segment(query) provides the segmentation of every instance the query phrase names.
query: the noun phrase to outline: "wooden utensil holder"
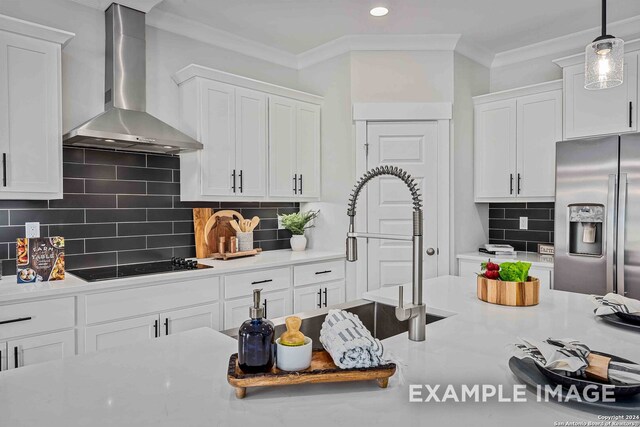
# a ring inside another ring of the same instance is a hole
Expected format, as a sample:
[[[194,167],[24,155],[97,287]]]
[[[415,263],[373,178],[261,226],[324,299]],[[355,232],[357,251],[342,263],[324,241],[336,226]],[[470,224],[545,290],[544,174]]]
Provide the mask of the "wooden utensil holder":
[[[488,279],[482,276],[477,276],[477,297],[481,300],[492,304],[512,306],[533,306],[539,304],[539,297],[540,283],[538,278],[529,276],[527,282],[514,282]]]

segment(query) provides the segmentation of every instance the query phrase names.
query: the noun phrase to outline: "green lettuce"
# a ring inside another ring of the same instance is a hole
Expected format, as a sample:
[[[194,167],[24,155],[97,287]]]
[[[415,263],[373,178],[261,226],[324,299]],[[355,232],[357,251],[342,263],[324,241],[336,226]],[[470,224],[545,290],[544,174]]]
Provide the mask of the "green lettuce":
[[[519,262],[505,262],[500,264],[500,279],[504,281],[523,282],[527,280],[530,267],[531,267],[531,263],[518,261]]]

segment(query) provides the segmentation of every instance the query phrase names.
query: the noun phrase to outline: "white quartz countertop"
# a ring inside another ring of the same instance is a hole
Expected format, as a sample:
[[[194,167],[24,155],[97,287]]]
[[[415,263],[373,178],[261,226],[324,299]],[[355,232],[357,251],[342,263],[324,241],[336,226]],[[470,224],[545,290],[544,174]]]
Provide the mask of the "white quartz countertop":
[[[489,258],[493,261],[499,263],[513,261],[517,261],[530,262],[534,267],[553,268],[554,266],[554,259],[553,255],[545,255],[532,252],[524,252],[518,251],[514,256],[494,255],[478,252],[473,252],[458,254],[457,259],[472,260],[480,262],[484,262]]]
[[[225,379],[229,355],[238,349],[235,340],[209,329],[200,329],[129,346],[0,373],[0,412],[3,426],[198,426],[398,426],[553,426],[554,422],[597,421],[597,414],[556,403],[538,403],[529,391],[526,403],[422,403],[409,403],[409,384],[443,385],[482,384],[510,387],[518,382],[506,366],[511,352],[509,346],[520,336],[543,339],[550,336],[578,338],[595,349],[640,361],[640,347],[637,333],[613,327],[594,319],[592,306],[584,295],[542,289],[541,303],[536,307],[519,308],[490,305],[476,299],[474,279],[455,277],[444,277],[425,281],[424,290],[429,312],[450,316],[427,326],[427,341],[412,342],[403,334],[384,340],[386,355],[398,364],[398,372],[391,378],[388,389],[379,389],[374,382],[302,385],[249,390],[245,399],[239,401]],[[396,304],[397,287],[367,293],[367,299]]]
[[[209,269],[189,270],[130,277],[94,282],[88,282],[69,273],[66,274],[65,280],[35,283],[31,284],[16,284],[16,275],[10,276],[3,276],[0,282],[0,303],[36,298],[61,296],[85,293],[137,286],[142,286],[168,283],[224,274],[228,274],[314,262],[335,259],[344,258],[344,253],[309,249],[305,251],[296,252],[289,250],[279,250],[263,252],[255,256],[228,260],[198,259],[199,263],[215,267]]]

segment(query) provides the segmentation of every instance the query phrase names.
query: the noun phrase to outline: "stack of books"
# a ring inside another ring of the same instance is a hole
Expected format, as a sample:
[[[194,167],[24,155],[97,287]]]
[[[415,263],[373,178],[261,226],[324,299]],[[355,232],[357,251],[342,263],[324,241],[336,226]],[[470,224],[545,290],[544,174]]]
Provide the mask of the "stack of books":
[[[515,249],[511,245],[503,244],[485,244],[484,246],[479,248],[479,252],[485,253],[493,255],[499,255],[503,256],[508,255],[516,255]]]

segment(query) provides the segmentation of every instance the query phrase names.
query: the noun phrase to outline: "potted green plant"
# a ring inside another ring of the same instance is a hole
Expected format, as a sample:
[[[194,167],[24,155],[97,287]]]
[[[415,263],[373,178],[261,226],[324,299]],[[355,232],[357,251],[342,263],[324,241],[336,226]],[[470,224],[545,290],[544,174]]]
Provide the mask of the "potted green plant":
[[[307,240],[304,234],[306,229],[311,228],[314,226],[311,222],[318,216],[319,211],[312,211],[305,212],[300,212],[289,214],[285,214],[278,216],[283,227],[291,232],[292,236],[290,239],[290,244],[293,251],[304,251],[306,248]]]

